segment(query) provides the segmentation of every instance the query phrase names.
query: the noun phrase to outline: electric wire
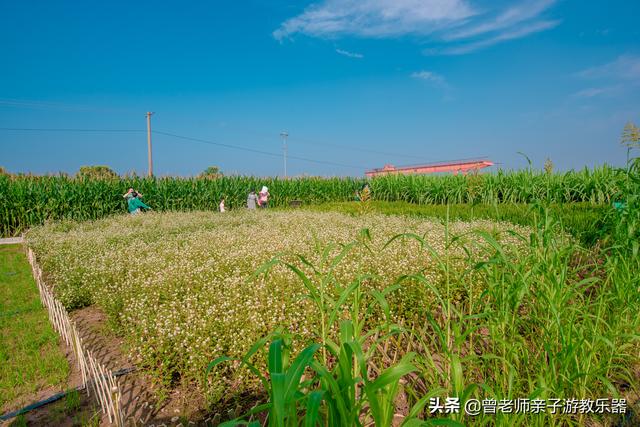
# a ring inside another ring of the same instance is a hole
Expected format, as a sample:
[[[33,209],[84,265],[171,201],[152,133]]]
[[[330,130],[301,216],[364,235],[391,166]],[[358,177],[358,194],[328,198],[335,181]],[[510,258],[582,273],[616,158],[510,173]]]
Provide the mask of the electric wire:
[[[146,130],[138,129],[94,129],[72,128],[18,128],[0,127],[0,131],[23,131],[46,132],[96,132],[101,133],[116,132],[120,132],[124,133],[128,132],[133,133],[142,132],[146,132]]]
[[[282,154],[255,149],[247,147],[207,140],[199,138],[195,138],[164,131],[152,130],[151,134],[161,135],[184,140],[212,145],[269,156],[281,158]],[[107,133],[111,132],[118,133],[123,133],[132,132],[130,133],[146,132],[145,130],[139,129],[97,129],[75,128],[18,128],[0,127],[0,131],[22,131],[45,132],[84,132]],[[306,162],[334,166],[357,169],[362,171],[363,167],[352,165],[308,158],[288,154],[287,158]]]
[[[152,131],[152,134],[158,134],[185,140],[195,142],[218,146],[260,154],[275,157],[281,158],[282,154],[245,147],[224,143],[218,142],[197,138],[190,137],[162,131]],[[306,158],[304,157],[288,155],[287,158],[297,160],[313,163],[334,166],[357,169],[362,171],[363,167],[347,164],[333,162]]]
[[[170,132],[156,130],[152,130],[152,134],[161,135],[184,140],[254,153],[278,158],[282,157],[282,153],[276,153],[242,146],[186,136]],[[91,133],[142,133],[147,131],[143,129],[101,129],[79,128],[22,128],[0,127],[0,131],[22,131],[45,132],[68,132]],[[372,153],[391,156],[419,159],[426,160],[421,157],[368,149],[350,147],[320,142],[302,138],[292,138],[294,142],[310,145],[321,145],[346,150]],[[342,167],[363,170],[361,166],[307,158],[293,155],[289,155],[287,158],[311,163]],[[483,156],[465,159],[457,159],[456,161],[476,159],[484,159],[487,157]],[[411,165],[397,167],[411,167]]]

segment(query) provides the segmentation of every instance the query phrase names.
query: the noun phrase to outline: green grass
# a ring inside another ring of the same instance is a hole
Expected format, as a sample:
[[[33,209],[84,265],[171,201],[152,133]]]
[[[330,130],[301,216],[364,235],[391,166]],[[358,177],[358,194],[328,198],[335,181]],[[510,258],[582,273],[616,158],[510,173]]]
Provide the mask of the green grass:
[[[22,396],[28,395],[48,386],[58,386],[65,383],[69,373],[68,363],[58,344],[58,336],[50,325],[46,311],[41,305],[36,284],[33,279],[26,257],[20,245],[0,245],[0,410],[4,411],[6,404]]]
[[[95,426],[99,425],[101,414],[93,397],[89,397],[85,394],[78,391],[72,391],[59,401],[54,403],[49,409],[49,418],[48,422],[52,424],[60,425],[64,423],[69,423],[73,426]],[[90,405],[83,407],[82,405],[84,400],[90,400]]]
[[[605,230],[605,215],[613,209],[607,205],[595,205],[588,203],[551,204],[550,211],[562,224],[564,230],[569,232],[584,244],[591,245],[597,242]],[[486,219],[509,222],[517,225],[529,226],[534,223],[537,211],[531,204],[517,204],[497,204],[493,205],[483,204],[474,205],[468,204],[453,204],[449,206],[449,215],[451,220],[457,220],[468,221],[476,219]],[[368,209],[373,212],[391,215],[407,215],[405,216],[446,219],[447,211],[447,206],[435,204],[422,205],[400,201],[393,202],[381,201],[370,201]],[[359,202],[331,202],[322,204],[308,206],[304,208],[315,211],[335,211],[355,215],[361,214],[362,206]]]

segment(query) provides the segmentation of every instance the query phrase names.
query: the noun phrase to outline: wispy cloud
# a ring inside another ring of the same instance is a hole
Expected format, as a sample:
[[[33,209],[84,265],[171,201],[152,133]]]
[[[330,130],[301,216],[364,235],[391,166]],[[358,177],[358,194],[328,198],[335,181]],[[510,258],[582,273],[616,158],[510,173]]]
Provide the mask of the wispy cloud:
[[[572,96],[576,98],[591,98],[602,94],[606,92],[604,88],[587,88],[574,93]]]
[[[613,88],[603,87],[591,87],[593,88],[588,88],[580,90],[571,95],[572,97],[577,98],[591,98],[607,94],[612,92]]]
[[[348,35],[377,38],[400,36],[408,34],[428,34],[439,28],[461,21],[475,14],[474,9],[464,0],[326,0],[310,6],[301,14],[285,21],[273,34],[276,39],[281,40],[299,33],[317,37],[331,38]]]
[[[494,17],[482,22],[470,25],[445,35],[445,38],[450,40],[463,39],[512,27],[517,24],[535,18],[555,3],[555,0],[538,0],[536,1],[529,1],[511,6]]]
[[[444,77],[436,73],[430,71],[424,70],[420,70],[422,71],[413,72],[410,77],[417,79],[429,82],[435,86],[442,87],[448,87],[447,83]]]
[[[608,63],[588,68],[577,73],[579,77],[587,79],[607,79],[626,80],[634,82],[640,82],[640,55],[625,54]]]
[[[484,8],[476,4],[479,0],[323,0],[310,6],[300,14],[285,21],[273,32],[273,36],[280,41],[301,34],[313,37],[332,39],[348,36],[354,36],[364,38],[384,38],[408,36],[420,37],[427,41],[443,45],[445,49],[434,49],[435,52],[447,52],[446,46],[453,42],[465,44],[454,48],[460,53],[466,53],[504,41],[522,37],[557,26],[560,21],[541,18],[543,14],[555,4],[557,0],[520,0],[518,3]]]
[[[339,54],[347,57],[356,59],[360,59],[364,58],[364,55],[359,53],[356,53],[340,49],[336,49],[335,51]]]
[[[574,76],[582,80],[589,82],[590,87],[582,89],[570,95],[570,98],[585,100],[597,97],[618,97],[628,93],[629,88],[637,88],[640,84],[640,55],[628,54],[624,54],[609,62],[584,69],[574,74]]]
[[[516,29],[503,32],[495,36],[487,38],[477,41],[451,47],[446,47],[442,49],[432,49],[423,51],[425,54],[458,55],[470,53],[496,44],[505,41],[521,38],[531,34],[553,28],[559,25],[560,21],[540,21],[525,25]]]

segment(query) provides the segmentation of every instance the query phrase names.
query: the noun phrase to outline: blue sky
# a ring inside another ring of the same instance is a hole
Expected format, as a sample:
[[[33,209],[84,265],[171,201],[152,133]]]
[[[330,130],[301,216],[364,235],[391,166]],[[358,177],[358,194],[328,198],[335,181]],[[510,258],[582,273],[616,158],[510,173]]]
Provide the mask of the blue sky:
[[[289,131],[289,175],[362,175],[366,168],[485,156],[509,170],[526,166],[518,151],[528,154],[539,168],[548,156],[559,170],[606,164],[623,165],[626,154],[618,139],[626,121],[640,122],[640,1],[517,0],[511,1],[463,0],[327,0],[300,2],[250,1],[134,2],[37,1],[0,3],[0,128],[132,130],[136,132],[93,132],[0,130],[0,165],[13,172],[75,172],[81,165],[106,164],[121,173],[147,171],[145,111],[154,111],[153,130],[199,139],[190,140],[154,134],[154,168],[157,175],[193,175],[214,164],[229,174],[282,175],[280,131]],[[269,152],[273,156],[216,145],[210,142]]]

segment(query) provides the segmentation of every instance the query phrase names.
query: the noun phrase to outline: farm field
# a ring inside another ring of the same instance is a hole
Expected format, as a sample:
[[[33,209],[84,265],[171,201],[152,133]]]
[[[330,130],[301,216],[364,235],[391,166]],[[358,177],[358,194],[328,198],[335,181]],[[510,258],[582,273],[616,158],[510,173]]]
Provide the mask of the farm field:
[[[9,2],[2,9],[3,66],[0,75],[0,427],[44,426],[65,427],[640,427],[640,48],[638,33],[640,0],[588,1],[528,0],[307,0],[295,1],[159,2]]]
[[[596,168],[560,173],[548,173],[531,169],[519,171],[499,171],[493,174],[485,174],[426,176],[386,176],[368,180],[361,178],[325,178],[307,177],[289,179],[229,176],[214,179],[196,178],[150,178],[130,177],[107,179],[74,178],[63,176],[0,175],[0,235],[7,237],[19,234],[34,225],[40,225],[49,220],[73,219],[78,220],[91,220],[126,211],[126,205],[122,196],[130,186],[144,194],[144,200],[158,211],[216,210],[220,199],[224,196],[228,208],[236,209],[245,207],[247,193],[264,185],[268,186],[272,195],[271,207],[287,207],[292,200],[298,200],[308,206],[322,203],[354,201],[356,191],[368,182],[376,201],[405,202],[424,205],[469,204],[499,205],[526,204],[542,201],[559,204],[583,203],[594,206],[610,206],[612,202],[620,200],[626,183],[626,175],[623,170],[605,166]]]
[[[131,216],[119,215],[88,222],[58,221],[31,229],[26,235],[60,300],[70,309],[96,304],[108,315],[110,327],[127,340],[129,351],[164,389],[185,389],[213,413],[240,406],[248,410],[258,402],[265,405],[257,416],[292,420],[302,413],[333,425],[372,421],[379,425],[445,418],[463,425],[615,425],[636,416],[640,341],[638,261],[627,252],[603,252],[585,245],[559,222],[553,208],[529,207],[528,226],[486,219],[454,221],[456,207],[418,216],[374,213],[408,207],[373,202],[318,207],[327,212],[297,211],[168,212]],[[425,399],[450,397],[504,400],[547,398],[570,399],[629,398],[627,415],[598,414],[504,413],[475,416],[429,412]],[[276,378],[292,378],[296,398],[282,393],[284,412],[278,413],[273,402],[280,398]],[[221,357],[242,358],[242,362],[227,363]]]

